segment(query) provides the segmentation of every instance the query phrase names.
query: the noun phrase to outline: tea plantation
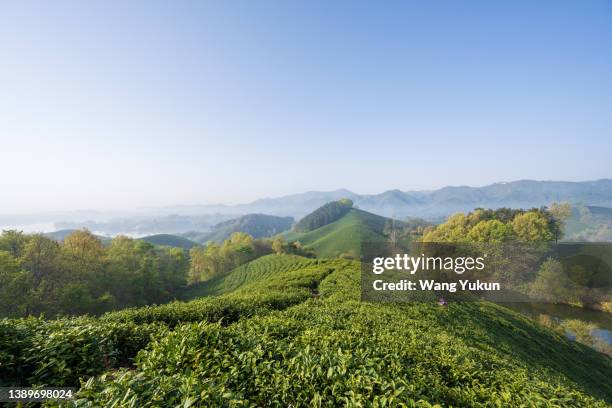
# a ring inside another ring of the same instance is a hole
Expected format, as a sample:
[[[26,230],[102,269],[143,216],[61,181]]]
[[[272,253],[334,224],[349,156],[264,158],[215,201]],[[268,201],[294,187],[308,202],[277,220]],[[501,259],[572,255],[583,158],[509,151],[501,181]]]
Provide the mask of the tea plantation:
[[[488,303],[451,304],[446,308],[431,304],[372,304],[359,301],[359,264],[355,261],[294,259],[294,266],[288,267],[288,259],[271,256],[217,282],[211,293],[224,293],[191,301],[113,312],[98,318],[66,318],[50,321],[35,318],[0,321],[0,385],[28,384],[81,386],[71,407],[176,407],[327,406],[374,407],[395,406],[418,407],[446,406],[465,407],[604,407],[612,404],[612,360],[506,308]]]
[[[203,283],[192,285],[185,293],[183,297],[186,300],[204,296],[220,295],[236,289],[244,285],[264,278],[271,275],[300,269],[321,261],[315,260],[293,255],[283,254],[279,255],[267,255],[242,265],[225,275],[221,275]]]
[[[351,209],[346,215],[335,221],[314,230],[303,233],[295,232],[290,232],[285,234],[286,241],[298,241],[313,251],[319,257],[327,257],[331,258],[343,255],[349,255],[353,257],[358,257],[361,253],[361,242],[373,242],[386,241],[383,231],[386,219],[387,218],[357,209]]]

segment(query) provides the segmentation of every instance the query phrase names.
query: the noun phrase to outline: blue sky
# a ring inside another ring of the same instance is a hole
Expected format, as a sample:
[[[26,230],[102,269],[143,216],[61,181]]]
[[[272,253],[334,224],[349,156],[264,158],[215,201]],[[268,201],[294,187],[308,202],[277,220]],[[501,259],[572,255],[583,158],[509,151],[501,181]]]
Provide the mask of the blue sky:
[[[605,1],[496,2],[230,1],[205,2],[24,2],[0,2],[0,187],[4,193],[0,202],[0,213],[77,209],[120,209],[194,203],[237,202],[310,190],[347,188],[364,194],[397,188],[403,190],[430,189],[450,185],[478,185],[518,179],[582,180],[612,177],[612,3]]]

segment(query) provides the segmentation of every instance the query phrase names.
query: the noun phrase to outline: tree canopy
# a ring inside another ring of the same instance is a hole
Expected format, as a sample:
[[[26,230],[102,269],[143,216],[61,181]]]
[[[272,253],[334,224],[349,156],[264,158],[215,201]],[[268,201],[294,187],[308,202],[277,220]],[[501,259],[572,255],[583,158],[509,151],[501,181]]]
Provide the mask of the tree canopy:
[[[337,220],[350,211],[353,206],[352,200],[345,198],[340,200],[331,202],[324,205],[303,218],[295,225],[294,230],[297,232],[306,232],[314,230]]]

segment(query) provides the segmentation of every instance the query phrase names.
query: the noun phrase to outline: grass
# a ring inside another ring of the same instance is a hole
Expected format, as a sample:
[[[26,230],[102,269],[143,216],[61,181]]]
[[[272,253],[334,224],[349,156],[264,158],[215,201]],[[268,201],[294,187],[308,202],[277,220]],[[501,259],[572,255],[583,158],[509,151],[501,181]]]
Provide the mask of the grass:
[[[286,241],[298,241],[307,247],[313,250],[317,256],[325,258],[331,258],[346,254],[356,258],[361,255],[361,242],[372,242],[385,241],[386,239],[383,234],[383,230],[386,218],[357,209],[353,209],[340,219],[317,229],[306,233],[298,233],[292,232],[285,235]]]

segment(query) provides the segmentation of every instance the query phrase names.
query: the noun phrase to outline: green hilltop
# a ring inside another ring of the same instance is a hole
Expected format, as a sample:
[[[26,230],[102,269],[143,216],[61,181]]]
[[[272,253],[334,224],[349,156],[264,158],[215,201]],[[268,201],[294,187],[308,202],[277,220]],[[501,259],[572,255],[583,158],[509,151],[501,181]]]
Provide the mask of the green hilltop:
[[[157,234],[139,238],[142,240],[148,242],[152,244],[157,245],[182,248],[187,250],[199,244],[186,238],[180,236],[168,234]]]
[[[361,253],[361,242],[371,242],[386,241],[387,239],[384,234],[384,229],[387,218],[354,208],[352,208],[339,219],[328,224],[311,231],[301,233],[293,231],[284,235],[285,239],[290,242],[298,241],[306,247],[312,250],[318,257],[329,258],[340,256],[358,257]]]

